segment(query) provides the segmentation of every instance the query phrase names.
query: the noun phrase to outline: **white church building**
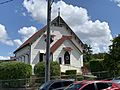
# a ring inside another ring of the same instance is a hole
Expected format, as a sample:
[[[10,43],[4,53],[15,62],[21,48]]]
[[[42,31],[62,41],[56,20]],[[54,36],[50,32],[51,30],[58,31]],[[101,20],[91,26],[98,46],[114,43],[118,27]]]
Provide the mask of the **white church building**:
[[[51,39],[50,49],[51,55],[50,60],[57,61],[59,64],[60,62],[61,72],[65,72],[67,70],[77,70],[77,73],[81,73],[81,68],[83,65],[83,53],[84,45],[80,39],[78,37],[66,23],[60,16],[57,16],[51,23],[50,31]],[[46,33],[47,25],[42,28],[42,29],[38,31],[34,34],[27,40],[18,48],[14,51],[15,57],[17,61],[24,62],[29,64],[33,66],[31,67],[34,68],[35,64],[37,64],[39,62],[45,61],[46,49]]]

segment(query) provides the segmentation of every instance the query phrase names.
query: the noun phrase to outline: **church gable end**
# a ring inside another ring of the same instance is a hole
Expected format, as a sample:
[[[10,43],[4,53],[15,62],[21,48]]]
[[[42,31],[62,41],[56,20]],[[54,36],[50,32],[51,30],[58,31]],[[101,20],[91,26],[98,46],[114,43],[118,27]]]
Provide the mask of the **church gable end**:
[[[60,16],[59,16],[52,21],[51,20],[50,35],[50,42],[51,40],[50,46],[50,50],[51,54],[50,59],[54,61],[54,60],[59,62],[62,65],[61,70],[67,70],[66,66],[67,67],[71,66],[71,68],[79,69],[83,64],[82,63],[82,54],[84,45],[80,39],[78,37],[66,23]],[[26,61],[34,67],[35,64],[39,62],[44,61],[46,56],[46,40],[47,32],[46,34],[47,25],[40,30],[34,34],[27,40],[14,52],[16,57],[16,59],[17,57],[19,62],[20,60],[25,62]],[[23,57],[25,58],[20,58],[22,57],[20,56],[24,54],[29,51],[29,53],[25,54],[27,55]],[[28,48],[26,48],[27,46]],[[27,49],[29,48],[29,50]]]

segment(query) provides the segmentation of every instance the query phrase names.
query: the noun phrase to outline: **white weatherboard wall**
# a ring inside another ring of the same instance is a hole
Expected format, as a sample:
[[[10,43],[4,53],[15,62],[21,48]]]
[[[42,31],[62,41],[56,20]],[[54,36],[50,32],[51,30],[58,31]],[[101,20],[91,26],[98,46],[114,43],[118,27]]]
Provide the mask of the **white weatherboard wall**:
[[[74,69],[77,70],[78,73],[82,73],[81,72],[80,68],[83,66],[83,61],[82,56],[83,58],[82,52],[81,54],[82,51],[81,46],[77,43],[80,43],[78,41],[74,39],[74,36],[72,39],[72,43],[70,40],[66,40],[53,54],[53,60],[55,61],[59,61],[59,57],[63,58],[62,59],[61,71],[64,72],[65,72],[65,70],[73,69],[74,71]],[[52,27],[51,30],[51,34],[56,35],[54,38],[54,41],[56,41],[51,44],[52,45],[58,40],[62,37],[62,35],[70,36],[71,34],[69,33],[71,32],[65,29],[67,28],[63,27]],[[70,53],[69,51],[70,55],[70,61],[71,59],[70,64],[71,65],[64,65],[64,56],[65,50],[64,52],[63,47],[71,47],[73,49]],[[81,51],[81,53],[77,48],[73,45],[76,45]]]
[[[46,49],[45,43],[46,45],[45,40],[45,39],[44,35],[41,35],[31,46],[31,62],[29,63],[31,63],[33,70],[36,63],[37,64],[39,61],[39,55],[41,51],[41,53],[45,52],[45,47]]]
[[[27,46],[21,49],[22,50],[17,51],[15,55],[16,55],[17,62],[18,61],[28,63],[29,63],[30,53],[30,46]]]
[[[82,55],[80,51],[78,51],[76,47],[72,44],[70,40],[67,40],[54,52],[53,57],[54,55],[53,59],[54,61],[58,61],[60,56],[62,59],[61,71],[64,72],[67,70],[72,70],[70,69],[77,70],[77,73],[81,73],[81,70],[80,70],[83,65],[82,61],[83,61],[81,57],[82,57]],[[70,56],[70,65],[65,65],[64,62],[64,56],[65,50],[64,52],[63,47],[70,47],[73,49],[69,52]]]
[[[52,44],[51,42],[51,46],[64,35],[70,36],[69,35],[71,34],[64,28],[66,27],[60,27],[52,26],[51,29],[51,35],[55,35],[54,40],[54,41]]]

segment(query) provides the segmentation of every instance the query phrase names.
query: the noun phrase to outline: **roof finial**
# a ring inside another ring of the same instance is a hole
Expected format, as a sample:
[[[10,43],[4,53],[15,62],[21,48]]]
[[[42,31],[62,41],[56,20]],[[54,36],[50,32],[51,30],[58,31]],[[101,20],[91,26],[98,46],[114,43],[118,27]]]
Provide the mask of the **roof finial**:
[[[60,6],[58,9],[58,16],[60,16]]]

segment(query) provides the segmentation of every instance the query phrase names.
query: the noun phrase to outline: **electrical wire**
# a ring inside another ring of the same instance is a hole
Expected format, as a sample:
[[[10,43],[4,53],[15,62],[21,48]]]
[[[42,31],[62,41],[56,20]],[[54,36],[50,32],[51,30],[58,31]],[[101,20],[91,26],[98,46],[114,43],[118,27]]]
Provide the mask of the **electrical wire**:
[[[0,2],[0,4],[5,4],[10,2],[14,0],[8,0],[6,1]]]

